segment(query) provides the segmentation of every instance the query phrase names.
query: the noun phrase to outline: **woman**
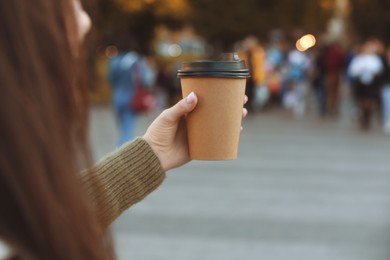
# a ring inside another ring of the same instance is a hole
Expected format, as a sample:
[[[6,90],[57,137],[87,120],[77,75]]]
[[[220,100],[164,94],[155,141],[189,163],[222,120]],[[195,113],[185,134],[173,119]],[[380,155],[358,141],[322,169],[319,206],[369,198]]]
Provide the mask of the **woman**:
[[[193,92],[171,108],[164,111],[150,126],[144,136],[124,145],[88,170],[81,171],[90,165],[90,153],[87,140],[87,87],[80,80],[83,71],[80,65],[82,54],[80,43],[90,26],[90,20],[77,0],[60,0],[56,1],[38,0],[31,1],[19,0],[0,0],[0,78],[2,93],[0,97],[0,244],[8,249],[8,259],[115,259],[111,244],[106,236],[108,225],[130,206],[143,198],[161,184],[167,171],[189,161],[185,130],[181,124],[183,116],[194,109],[198,99]]]
[[[66,0],[52,1],[40,0],[30,1],[16,0],[12,1],[0,0],[0,28],[2,36],[0,42],[0,78],[2,93],[0,103],[0,155],[0,204],[2,208],[0,216],[0,240],[7,246],[13,258],[30,259],[111,259],[109,245],[103,238],[107,227],[121,212],[156,188],[164,179],[165,171],[189,161],[183,128],[179,128],[180,118],[196,106],[196,96],[192,94],[164,113],[153,123],[143,138],[139,138],[110,155],[92,169],[77,175],[73,174],[89,165],[90,159],[86,135],[87,117],[86,86],[79,81],[80,71],[79,61],[81,57],[80,41],[90,27],[90,20],[77,0]]]

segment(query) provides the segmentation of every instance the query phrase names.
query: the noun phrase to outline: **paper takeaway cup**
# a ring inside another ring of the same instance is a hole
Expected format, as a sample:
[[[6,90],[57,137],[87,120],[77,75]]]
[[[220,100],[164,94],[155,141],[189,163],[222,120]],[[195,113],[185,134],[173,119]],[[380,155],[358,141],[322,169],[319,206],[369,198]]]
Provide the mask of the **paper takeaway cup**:
[[[237,158],[244,97],[245,93],[246,79],[250,76],[243,60],[240,60],[236,53],[224,56],[223,60],[212,61],[208,60],[187,62],[182,63],[181,69],[178,70],[178,76],[181,80],[183,97],[187,96],[190,92],[195,92],[198,98],[198,103],[195,109],[186,116],[187,128],[187,132],[190,157],[194,160],[232,160]]]

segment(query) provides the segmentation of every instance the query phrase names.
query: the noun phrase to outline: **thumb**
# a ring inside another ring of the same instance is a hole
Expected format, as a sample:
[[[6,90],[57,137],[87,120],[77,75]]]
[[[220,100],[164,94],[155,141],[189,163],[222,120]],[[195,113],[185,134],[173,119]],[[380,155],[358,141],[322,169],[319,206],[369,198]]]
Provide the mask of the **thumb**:
[[[164,113],[164,115],[166,121],[174,123],[180,120],[182,116],[183,116],[187,113],[191,112],[195,107],[198,101],[196,94],[192,91],[189,95],[181,100],[172,107],[166,110]]]

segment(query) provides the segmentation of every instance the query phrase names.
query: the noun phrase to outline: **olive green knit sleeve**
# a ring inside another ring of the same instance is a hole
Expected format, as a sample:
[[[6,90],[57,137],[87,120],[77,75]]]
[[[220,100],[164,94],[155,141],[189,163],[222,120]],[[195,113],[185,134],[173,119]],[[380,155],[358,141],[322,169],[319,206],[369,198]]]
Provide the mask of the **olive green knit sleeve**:
[[[113,222],[120,214],[131,206],[144,198],[161,184],[165,177],[165,173],[161,166],[158,158],[149,145],[143,138],[138,138],[133,141],[126,144],[104,158],[91,169],[81,173],[81,179],[88,195],[92,201],[92,205],[102,225],[107,226]]]

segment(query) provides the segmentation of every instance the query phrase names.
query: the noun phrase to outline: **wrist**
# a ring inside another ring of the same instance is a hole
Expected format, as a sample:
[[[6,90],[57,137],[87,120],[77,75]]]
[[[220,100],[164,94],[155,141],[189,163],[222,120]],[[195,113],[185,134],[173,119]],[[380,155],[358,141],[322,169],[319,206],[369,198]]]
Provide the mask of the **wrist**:
[[[169,168],[166,164],[165,160],[164,160],[161,152],[151,139],[146,133],[142,138],[147,143],[158,159],[162,168],[164,171],[168,171],[169,169]]]

